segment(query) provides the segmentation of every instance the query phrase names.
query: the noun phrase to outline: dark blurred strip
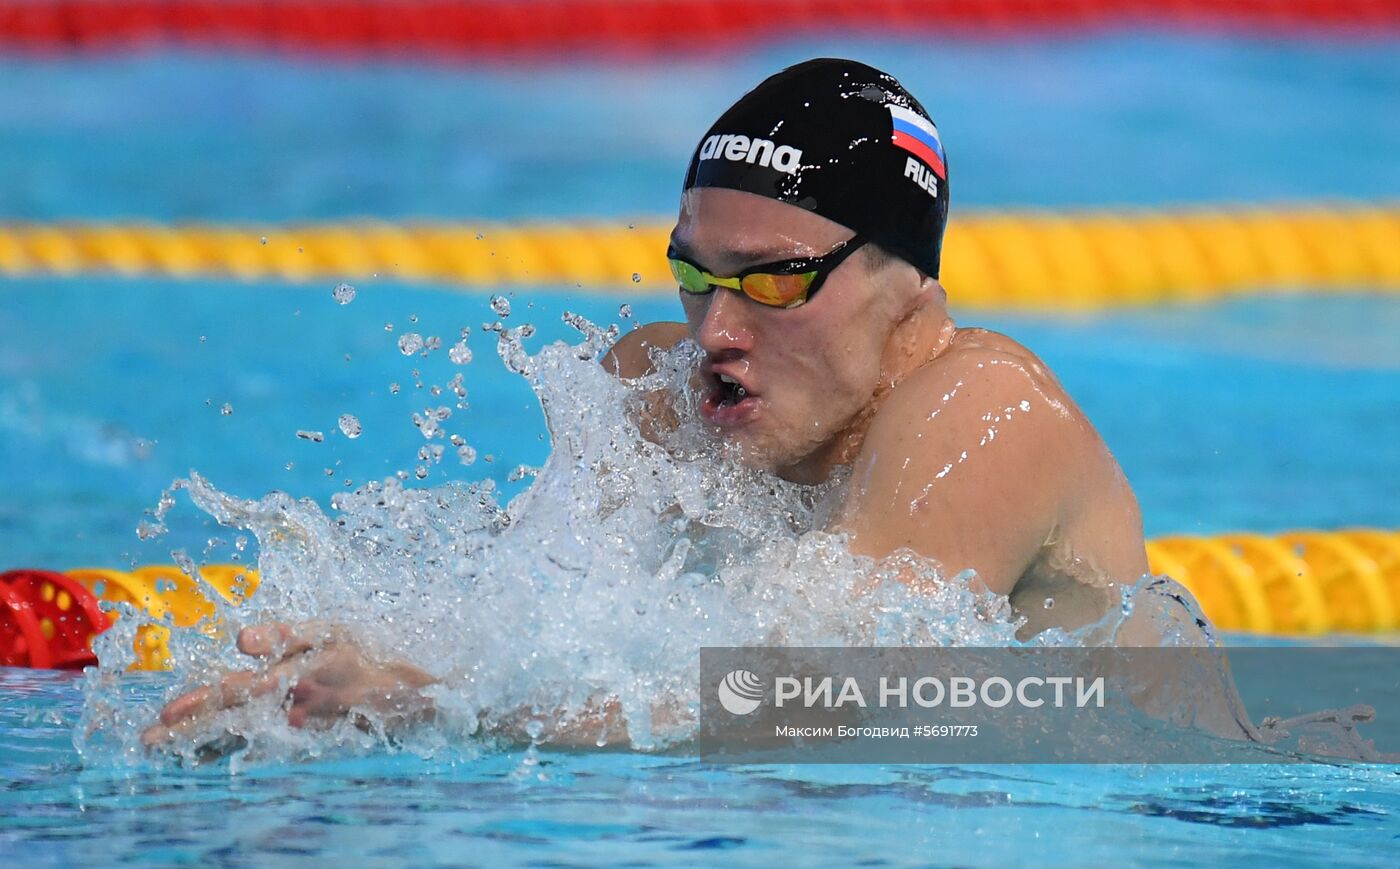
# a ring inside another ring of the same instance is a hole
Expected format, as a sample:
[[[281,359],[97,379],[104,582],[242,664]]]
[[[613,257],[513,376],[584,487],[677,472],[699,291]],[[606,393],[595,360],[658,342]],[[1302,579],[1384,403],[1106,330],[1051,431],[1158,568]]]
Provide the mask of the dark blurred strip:
[[[989,35],[1115,27],[1143,27],[1307,33],[1321,31],[1358,36],[1400,33],[1400,0],[456,0],[44,0],[0,0],[0,47],[51,50],[128,47],[155,43],[389,54],[425,53],[459,58],[512,53],[681,50],[700,53],[725,50],[727,40],[834,30],[903,35],[955,34]]]

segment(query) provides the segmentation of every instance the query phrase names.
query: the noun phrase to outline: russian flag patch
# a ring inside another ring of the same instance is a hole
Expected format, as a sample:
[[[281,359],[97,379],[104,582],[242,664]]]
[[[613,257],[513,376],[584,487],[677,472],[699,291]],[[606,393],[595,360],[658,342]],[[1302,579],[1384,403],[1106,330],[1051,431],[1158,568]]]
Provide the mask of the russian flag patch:
[[[927,119],[910,109],[893,104],[886,104],[892,119],[892,143],[923,161],[940,179],[946,181],[946,171],[943,147],[935,126]]]

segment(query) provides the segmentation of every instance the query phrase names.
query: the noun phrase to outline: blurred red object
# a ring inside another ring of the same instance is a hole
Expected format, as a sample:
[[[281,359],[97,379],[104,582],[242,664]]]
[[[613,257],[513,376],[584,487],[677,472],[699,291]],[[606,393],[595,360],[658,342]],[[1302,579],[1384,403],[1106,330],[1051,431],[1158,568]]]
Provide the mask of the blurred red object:
[[[60,573],[37,570],[13,570],[0,574],[0,666],[64,669],[78,669],[98,663],[91,647],[93,637],[110,626],[110,619],[99,609],[97,599],[79,583]]]
[[[674,50],[695,53],[730,50],[729,40],[822,31],[909,34],[997,33],[1042,30],[1068,31],[1113,26],[1349,32],[1355,35],[1400,31],[1400,0],[201,0],[0,0],[0,46],[62,50],[83,47],[137,46],[152,42],[209,46],[473,57],[495,54]]]

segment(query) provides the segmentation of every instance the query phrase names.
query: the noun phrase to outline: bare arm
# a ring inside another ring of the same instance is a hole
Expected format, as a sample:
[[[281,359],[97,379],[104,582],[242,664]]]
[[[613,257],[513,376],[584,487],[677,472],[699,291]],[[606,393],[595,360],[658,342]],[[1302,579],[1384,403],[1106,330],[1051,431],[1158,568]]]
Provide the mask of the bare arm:
[[[213,757],[232,749],[238,743],[223,733],[208,733],[211,722],[218,714],[265,696],[281,694],[286,705],[288,723],[295,727],[323,728],[348,717],[393,737],[438,718],[438,710],[427,690],[439,681],[423,670],[401,661],[381,661],[368,654],[352,634],[343,627],[324,623],[308,623],[299,625],[273,624],[245,628],[238,636],[238,650],[263,664],[260,668],[235,672],[180,695],[163,707],[158,720],[142,731],[142,742],[152,749],[185,742],[198,754]],[[629,736],[620,705],[610,699],[569,715],[560,710],[544,714],[521,710],[500,720],[493,728],[494,734],[522,742],[532,741],[528,725],[536,720],[544,727],[535,738],[544,743],[565,746],[629,745]],[[652,711],[658,724],[673,723],[676,712],[663,704]]]
[[[299,727],[327,726],[355,713],[369,713],[389,732],[402,730],[436,718],[437,710],[426,690],[437,682],[431,675],[405,662],[379,660],[366,653],[361,643],[345,628],[320,622],[300,625],[272,624],[245,628],[238,637],[238,649],[257,663],[256,668],[232,673],[177,696],[162,709],[158,720],[143,731],[142,740],[149,747],[167,746],[184,738],[209,738],[203,731],[220,712],[277,692],[285,696],[289,724]],[[545,715],[543,740],[560,745],[588,745],[625,743],[629,737],[617,703],[605,702],[574,716]],[[601,361],[612,374],[624,378],[638,378],[652,371],[650,352],[655,348],[668,349],[686,336],[686,326],[678,323],[654,323],[633,331],[614,344]],[[537,716],[520,713],[500,722],[505,736],[527,740],[526,723]],[[666,408],[652,402],[643,421],[645,431],[665,416]],[[214,735],[213,745],[221,745],[219,735]]]
[[[634,379],[654,372],[651,354],[657,350],[668,350],[687,337],[688,331],[684,323],[659,322],[646,325],[625,335],[604,354],[601,363],[607,371],[622,379]],[[653,442],[660,442],[662,431],[674,429],[680,424],[668,395],[665,390],[655,390],[644,395],[636,421],[643,437]]]

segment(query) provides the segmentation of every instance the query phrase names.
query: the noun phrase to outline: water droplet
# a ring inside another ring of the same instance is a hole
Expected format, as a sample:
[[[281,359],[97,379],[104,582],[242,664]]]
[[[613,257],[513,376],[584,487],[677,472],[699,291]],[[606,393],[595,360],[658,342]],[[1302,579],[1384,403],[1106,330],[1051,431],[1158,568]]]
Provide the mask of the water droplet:
[[[358,438],[362,432],[362,426],[359,420],[354,415],[346,413],[339,416],[339,427],[342,433],[347,437],[351,439]]]
[[[484,239],[484,234],[480,232],[478,232],[475,236],[476,240],[480,240]]]
[[[392,333],[394,329],[394,326],[392,322],[386,322],[384,325],[384,331]]]
[[[392,394],[398,394],[400,391],[400,385],[394,381],[389,384],[389,389]]]
[[[415,313],[410,313],[409,318],[410,322],[415,323],[419,321],[418,315]]]
[[[245,551],[248,543],[248,538],[242,534],[235,537],[234,544],[236,550],[240,552]]]
[[[531,740],[538,740],[543,733],[544,727],[541,721],[537,719],[531,719],[527,724],[525,729],[527,734]]]
[[[635,223],[633,222],[629,222],[626,227],[630,230],[635,229]]]
[[[415,468],[415,477],[420,480],[425,479],[428,475],[429,472],[427,467],[421,465]]]
[[[233,406],[229,403],[224,403],[221,408],[220,411],[222,415],[227,416],[233,414]]]
[[[632,309],[630,304],[622,304],[619,308],[618,313],[620,318],[627,319],[632,318]]]
[[[498,316],[503,318],[509,316],[511,312],[511,305],[508,299],[499,295],[493,295],[490,300],[490,307]]]
[[[262,236],[261,238],[260,236],[260,243],[265,246],[268,242],[268,238],[266,236]]]
[[[458,447],[457,454],[462,465],[469,466],[476,462],[477,455],[476,451],[471,445],[464,445]]]
[[[323,432],[307,430],[299,430],[295,433],[297,438],[314,442],[319,443],[323,442],[324,438]]]
[[[640,273],[634,272],[632,275],[632,281],[635,283],[640,283],[642,279]]]
[[[199,343],[203,344],[207,342],[207,336],[203,335],[199,336]]]
[[[449,350],[448,356],[451,362],[458,365],[468,364],[472,361],[473,355],[465,339],[454,344]]]
[[[284,469],[288,471],[293,470],[294,466],[294,462],[289,461],[285,464]]]
[[[138,538],[142,540],[149,540],[159,536],[166,532],[166,528],[163,524],[157,523],[152,523],[142,520],[138,522],[136,530]]]
[[[424,340],[421,335],[415,332],[409,332],[401,336],[398,342],[398,347],[403,355],[409,356],[422,350],[424,346]]]
[[[1054,608],[1055,601],[1052,597],[1048,597],[1044,599],[1043,604],[1044,609],[1049,610]]]
[[[341,305],[346,305],[352,302],[356,296],[356,291],[354,287],[347,283],[340,283],[333,288],[332,295],[336,302]]]
[[[329,477],[329,476],[333,476],[335,472],[334,468],[328,467],[324,469],[324,474]]]

